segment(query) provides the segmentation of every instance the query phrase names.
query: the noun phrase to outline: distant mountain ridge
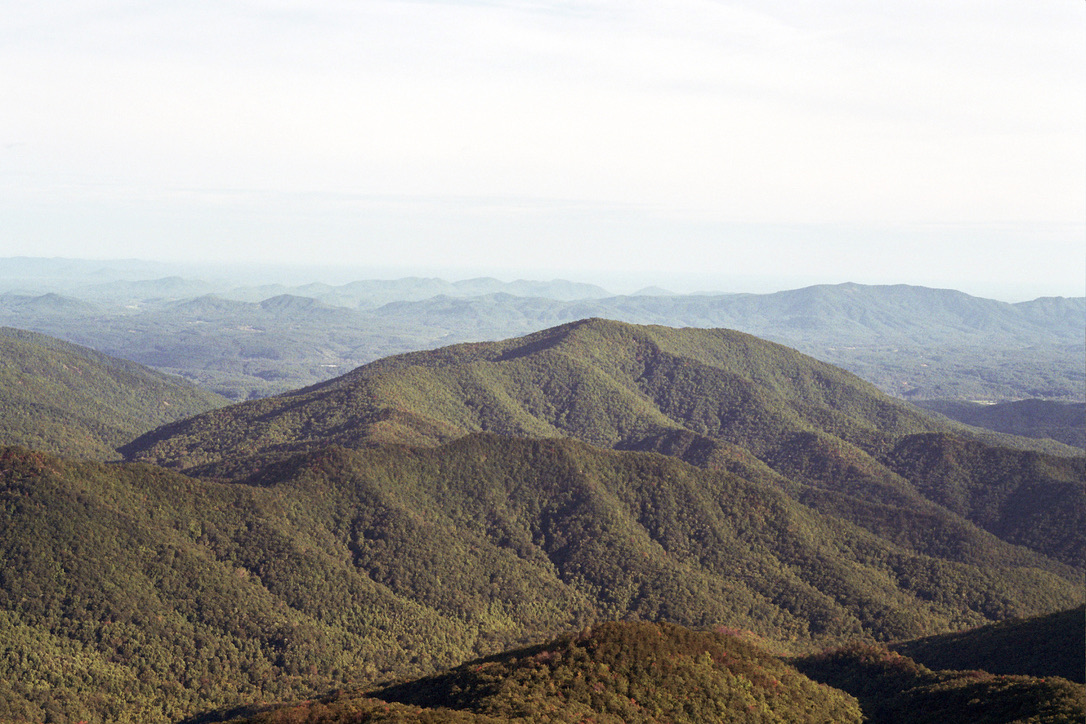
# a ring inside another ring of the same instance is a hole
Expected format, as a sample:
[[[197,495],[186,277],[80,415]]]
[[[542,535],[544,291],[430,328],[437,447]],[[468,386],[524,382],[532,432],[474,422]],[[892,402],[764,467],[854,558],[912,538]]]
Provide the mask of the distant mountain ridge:
[[[983,343],[993,338],[1011,337],[1021,344],[1040,343],[1068,344],[1081,342],[1081,325],[1086,322],[1086,298],[1047,298],[1014,304],[975,297],[957,291],[904,285],[870,286],[849,283],[836,285],[821,285],[767,294],[670,295],[654,296],[644,294],[580,300],[549,305],[549,313],[556,319],[567,321],[594,316],[640,324],[659,324],[670,326],[725,327],[773,339],[787,339],[791,344],[827,341],[820,331],[831,327],[838,345],[878,342],[929,344],[933,342]],[[424,299],[409,306],[415,312],[424,312],[428,308]]]
[[[93,306],[74,297],[79,289],[64,289],[64,300],[0,294],[0,322],[60,337],[192,379],[236,398],[274,394],[314,383],[387,355],[453,343],[505,339],[592,316],[634,323],[736,329],[789,345],[858,374],[892,395],[912,399],[1011,400],[1031,397],[1083,402],[1086,385],[1081,329],[1086,328],[1086,299],[1046,298],[1015,304],[983,299],[953,291],[904,286],[825,285],[771,294],[654,295],[610,296],[603,290],[565,282],[499,282],[487,279],[452,282],[430,279],[355,282],[344,285],[265,286],[216,290],[221,303],[217,312],[206,305],[199,311],[162,289],[148,288],[144,300],[95,298]],[[286,320],[289,309],[258,306],[284,294],[314,299],[340,313]],[[238,326],[262,329],[268,343],[254,345],[237,337]]]

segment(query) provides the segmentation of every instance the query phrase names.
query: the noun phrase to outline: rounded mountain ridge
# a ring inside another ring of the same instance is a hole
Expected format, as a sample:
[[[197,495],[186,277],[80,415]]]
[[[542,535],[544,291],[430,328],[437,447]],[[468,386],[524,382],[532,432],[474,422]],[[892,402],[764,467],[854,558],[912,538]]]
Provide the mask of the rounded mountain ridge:
[[[623,449],[653,449],[666,433],[689,433],[717,445],[725,443],[751,449],[759,458],[793,432],[826,433],[866,447],[886,447],[892,437],[946,428],[849,373],[780,345],[732,330],[634,325],[591,317],[520,337],[494,342],[467,343],[383,358],[332,380],[280,396],[242,403],[153,431],[125,447],[127,457],[186,469],[258,452],[288,452],[333,443],[355,448],[375,443],[439,444],[476,430],[528,437],[570,436],[599,446]]]

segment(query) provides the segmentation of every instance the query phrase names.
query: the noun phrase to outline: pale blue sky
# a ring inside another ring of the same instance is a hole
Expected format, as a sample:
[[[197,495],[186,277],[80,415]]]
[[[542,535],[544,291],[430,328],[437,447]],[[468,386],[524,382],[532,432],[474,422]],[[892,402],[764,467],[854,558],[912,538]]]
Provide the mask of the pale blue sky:
[[[0,255],[271,261],[414,271],[455,278],[478,273],[597,280],[613,287],[654,283],[675,288],[765,291],[816,282],[910,283],[949,287],[1005,299],[1086,294],[1086,3],[1075,0],[914,2],[630,1],[558,2],[252,1],[180,2],[61,1],[33,4],[0,2]]]

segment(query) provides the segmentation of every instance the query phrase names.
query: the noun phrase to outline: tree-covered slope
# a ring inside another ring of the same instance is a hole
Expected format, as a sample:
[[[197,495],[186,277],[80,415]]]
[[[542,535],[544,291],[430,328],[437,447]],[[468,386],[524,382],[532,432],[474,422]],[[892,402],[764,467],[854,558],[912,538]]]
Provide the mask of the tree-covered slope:
[[[100,459],[118,458],[117,447],[136,436],[166,423],[227,404],[225,399],[183,381],[129,362],[41,335],[12,328],[0,328],[0,444],[16,444],[63,454]]]
[[[744,476],[769,477],[806,504],[860,524],[873,531],[942,556],[972,537],[973,530],[963,519],[1079,568],[1086,550],[1086,506],[1075,503],[1083,498],[1082,459],[1043,455],[1004,482],[987,510],[948,504],[953,494],[904,451],[919,448],[924,434],[937,433],[952,441],[963,428],[936,421],[846,372],[785,347],[734,331],[637,326],[601,320],[586,320],[509,341],[455,346],[382,359],[331,381],[295,393],[234,406],[160,428],[123,449],[129,457],[222,477],[237,474],[252,456],[276,456],[333,442],[354,448],[379,443],[439,444],[477,430],[529,437],[571,436],[598,446],[661,452],[704,467],[730,470]],[[954,487],[983,488],[993,458],[1013,459],[1016,453],[972,442],[956,458]],[[1001,504],[1013,499],[1034,511]],[[1053,500],[1070,504],[1052,510]]]
[[[727,631],[694,631],[673,625],[636,623],[608,623],[553,642],[468,663],[442,675],[372,691],[371,698],[434,710],[444,709],[479,714],[503,721],[607,722],[632,724],[726,722],[859,722],[863,719],[856,701],[842,692],[820,686],[780,660]]]
[[[990,446],[944,434],[933,434],[906,436],[885,458],[888,467],[912,483],[921,494],[945,508],[970,520],[1004,540],[1040,551],[1049,556],[1076,566],[1082,566],[1086,549],[1086,457],[1058,458],[1031,451],[1022,451]]]
[[[391,445],[354,451],[341,448],[314,450],[253,470],[248,478],[227,483],[197,480],[148,465],[78,463],[14,448],[0,454],[0,617],[0,651],[0,720],[170,721],[207,709],[299,697],[399,676],[424,674],[528,640],[538,640],[603,619],[667,620],[689,625],[733,624],[800,650],[820,642],[905,639],[1067,608],[1080,600],[1080,572],[961,523],[972,535],[944,557],[888,540],[799,503],[770,482],[695,467],[658,454],[601,450],[569,439],[528,440],[477,433],[433,449]]]
[[[233,718],[208,715],[203,721],[230,721],[236,724],[282,724],[301,721],[340,724],[363,722],[447,723],[534,722],[831,722],[863,721],[878,724],[913,724],[964,721],[991,724],[1082,722],[1086,717],[1086,688],[1058,677],[1000,676],[982,671],[933,671],[903,656],[869,645],[854,645],[798,660],[784,661],[727,631],[691,631],[672,625],[610,623],[556,641],[466,663],[447,673],[366,692],[338,692],[312,701],[272,707],[256,707]]]

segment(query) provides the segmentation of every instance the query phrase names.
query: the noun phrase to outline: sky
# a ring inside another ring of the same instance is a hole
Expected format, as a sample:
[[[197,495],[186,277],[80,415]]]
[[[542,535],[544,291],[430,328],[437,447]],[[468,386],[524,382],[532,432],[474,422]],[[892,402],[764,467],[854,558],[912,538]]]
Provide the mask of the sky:
[[[274,264],[345,270],[375,277],[411,274],[594,281],[618,292],[652,284],[680,291],[770,291],[818,283],[906,283],[951,288],[1010,301],[1086,294],[1086,4],[1078,0],[788,0],[188,0],[184,1],[54,0],[43,4],[0,0],[0,241],[0,255]]]

